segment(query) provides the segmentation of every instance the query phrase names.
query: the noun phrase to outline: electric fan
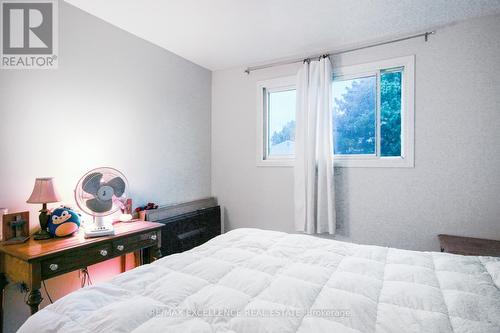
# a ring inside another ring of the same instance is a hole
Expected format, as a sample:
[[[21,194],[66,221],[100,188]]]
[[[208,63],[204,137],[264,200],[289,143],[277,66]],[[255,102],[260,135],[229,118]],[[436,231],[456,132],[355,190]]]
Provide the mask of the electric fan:
[[[85,238],[102,236],[115,234],[111,221],[106,221],[105,217],[114,213],[124,207],[127,199],[127,193],[128,183],[126,177],[119,171],[113,168],[107,167],[102,167],[87,172],[79,181],[75,189],[75,199],[78,206],[84,213],[93,216],[93,225],[84,226]]]

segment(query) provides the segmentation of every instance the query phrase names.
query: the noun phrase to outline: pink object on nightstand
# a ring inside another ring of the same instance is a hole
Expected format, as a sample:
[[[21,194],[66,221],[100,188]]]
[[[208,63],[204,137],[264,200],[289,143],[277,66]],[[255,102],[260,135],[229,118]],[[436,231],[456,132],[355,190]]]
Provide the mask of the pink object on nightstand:
[[[36,178],[35,183],[32,194],[27,201],[27,203],[39,203],[43,204],[56,202],[60,201],[60,197],[54,186],[53,178]]]

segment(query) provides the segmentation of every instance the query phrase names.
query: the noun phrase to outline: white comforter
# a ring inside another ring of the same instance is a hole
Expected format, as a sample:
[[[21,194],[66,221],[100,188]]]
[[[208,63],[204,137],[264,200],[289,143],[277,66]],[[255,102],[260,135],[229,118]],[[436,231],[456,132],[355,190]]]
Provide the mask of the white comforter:
[[[70,294],[32,316],[21,328],[19,332],[131,332],[138,333],[169,332],[348,332],[483,332],[500,333],[500,258],[486,257],[468,257],[441,253],[408,251],[382,247],[358,245],[313,237],[252,229],[237,229],[216,238],[203,245],[185,253],[168,256],[150,265],[143,266],[120,275],[108,282],[85,288]]]

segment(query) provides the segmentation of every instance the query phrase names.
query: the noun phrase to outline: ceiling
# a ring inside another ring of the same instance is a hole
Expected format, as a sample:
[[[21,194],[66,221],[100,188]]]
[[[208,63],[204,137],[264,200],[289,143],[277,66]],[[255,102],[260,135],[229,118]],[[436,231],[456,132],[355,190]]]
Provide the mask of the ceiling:
[[[273,60],[305,55],[400,35],[418,32],[431,28],[474,17],[500,13],[500,0],[223,0],[65,0],[70,3],[112,24],[211,70],[216,70],[239,66],[253,65]]]

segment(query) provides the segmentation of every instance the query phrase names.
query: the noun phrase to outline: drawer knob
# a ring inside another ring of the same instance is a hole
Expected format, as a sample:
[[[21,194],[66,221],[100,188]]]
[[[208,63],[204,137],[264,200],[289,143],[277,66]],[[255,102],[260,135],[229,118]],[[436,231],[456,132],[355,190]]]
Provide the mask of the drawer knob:
[[[123,251],[124,249],[124,245],[118,245],[117,248],[118,251]]]
[[[106,249],[105,251],[104,249],[100,251],[101,256],[107,256],[108,253]]]
[[[152,234],[154,235],[151,235],[150,239],[151,237],[151,240],[156,240],[157,239],[157,235],[156,234]]]
[[[58,265],[56,264],[51,264],[50,263],[49,268],[51,271],[56,271],[58,269]]]

